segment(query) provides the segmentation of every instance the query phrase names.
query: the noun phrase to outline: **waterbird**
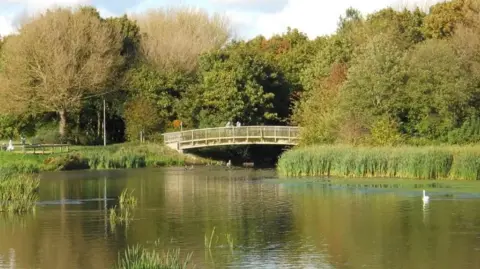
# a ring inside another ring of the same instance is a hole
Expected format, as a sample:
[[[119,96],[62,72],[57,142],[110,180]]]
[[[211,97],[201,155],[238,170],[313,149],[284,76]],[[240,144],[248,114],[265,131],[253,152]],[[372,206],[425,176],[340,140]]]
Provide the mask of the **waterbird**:
[[[226,165],[227,167],[231,167],[231,160],[229,160]]]
[[[425,203],[429,201],[429,196],[426,196],[425,194],[425,190],[423,190],[423,195],[422,199],[424,203],[425,201]]]

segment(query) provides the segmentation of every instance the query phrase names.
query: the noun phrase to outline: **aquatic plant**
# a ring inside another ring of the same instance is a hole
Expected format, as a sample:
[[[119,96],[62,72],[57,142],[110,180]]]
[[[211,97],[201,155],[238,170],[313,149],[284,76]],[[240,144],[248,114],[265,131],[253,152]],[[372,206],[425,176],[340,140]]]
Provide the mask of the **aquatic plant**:
[[[207,233],[205,233],[204,238],[204,244],[206,249],[211,249],[216,227],[214,227],[210,235],[210,237],[208,237]],[[217,239],[218,241],[218,238]]]
[[[476,180],[480,178],[480,147],[392,147],[360,147],[337,145],[325,145],[297,148],[286,152],[280,157],[277,168],[281,175],[290,176],[325,176],[348,177],[379,177],[425,179],[453,179]]]
[[[113,232],[117,224],[125,224],[128,228],[128,226],[134,217],[134,211],[137,205],[137,198],[133,196],[133,190],[130,191],[127,187],[122,192],[118,198],[119,208],[115,207],[109,209],[109,215],[110,225]]]
[[[231,234],[229,233],[227,233],[226,236],[227,243],[232,254],[233,254],[234,244],[234,240]]]
[[[122,192],[119,197],[119,204],[121,209],[134,209],[137,205],[137,198],[134,196],[133,195],[134,190],[130,190],[127,188],[125,188]]]
[[[119,255],[118,262],[116,268],[121,269],[186,269],[190,263],[192,254],[188,254],[183,260],[179,250],[169,251],[161,255],[154,250],[148,250],[138,245],[132,247],[128,247],[123,254],[124,255]]]
[[[13,172],[5,172],[3,169],[0,173],[0,212],[22,213],[34,210],[38,197],[37,192],[39,185],[39,178],[35,175],[17,174]]]

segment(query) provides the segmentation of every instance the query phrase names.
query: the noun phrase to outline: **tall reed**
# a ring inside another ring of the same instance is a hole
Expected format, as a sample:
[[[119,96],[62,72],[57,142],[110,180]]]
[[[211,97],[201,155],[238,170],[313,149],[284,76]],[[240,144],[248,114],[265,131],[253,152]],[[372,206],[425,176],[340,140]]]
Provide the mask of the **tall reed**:
[[[348,177],[379,177],[425,179],[452,179],[475,180],[479,179],[480,173],[480,147],[455,147],[451,146],[439,147],[359,147],[336,145],[324,145],[298,148],[285,152],[279,160],[277,168],[281,175],[290,176],[325,176]]]
[[[2,170],[0,173],[0,212],[22,213],[34,210],[38,197],[37,193],[39,185],[39,181],[38,176],[34,175],[18,174],[14,172]]]
[[[110,224],[112,231],[115,231],[115,228],[118,223],[125,224],[128,228],[128,226],[134,217],[134,211],[137,205],[137,198],[133,194],[134,189],[130,191],[127,187],[122,192],[118,198],[119,210],[117,210],[117,206],[110,208],[109,213]]]
[[[188,254],[186,258],[182,259],[179,250],[169,251],[161,255],[157,252],[153,250],[148,250],[144,248],[137,245],[138,246],[128,247],[123,255],[119,256],[117,268],[122,269],[186,269],[190,263],[192,254]]]
[[[141,168],[146,167],[183,166],[187,163],[208,164],[211,160],[199,158],[193,158],[187,155],[183,155],[161,144],[127,144],[112,145],[105,147],[72,147],[72,151],[68,153],[59,153],[48,155],[42,155],[26,154],[6,152],[0,152],[0,168],[4,168],[13,170],[19,173],[36,173],[42,171],[75,170],[84,169],[91,169],[95,170],[108,169]]]

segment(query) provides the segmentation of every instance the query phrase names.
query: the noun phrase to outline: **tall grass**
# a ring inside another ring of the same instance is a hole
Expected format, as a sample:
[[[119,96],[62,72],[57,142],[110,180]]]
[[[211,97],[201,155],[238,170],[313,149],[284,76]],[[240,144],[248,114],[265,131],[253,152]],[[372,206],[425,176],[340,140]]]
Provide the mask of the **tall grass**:
[[[34,210],[35,209],[35,205],[38,199],[37,191],[39,186],[39,180],[36,175],[18,174],[12,171],[0,170],[0,212],[18,213],[22,213]]]
[[[137,245],[133,247],[128,247],[124,254],[119,257],[118,261],[117,268],[122,269],[187,269],[191,259],[191,254],[187,255],[186,259],[182,259],[179,250],[171,251],[166,252],[162,255],[153,250],[148,250],[144,248]]]
[[[0,168],[7,168],[22,173],[34,173],[42,171],[72,170],[85,169],[93,169],[95,170],[106,169],[140,168],[147,167],[183,166],[187,163],[194,163],[205,164],[211,161],[199,158],[194,159],[188,156],[183,155],[160,144],[119,144],[105,147],[72,147],[71,153],[60,153],[48,155],[39,155],[5,152],[0,152]]]
[[[133,195],[134,190],[131,190],[131,191],[127,188],[125,188],[122,192],[119,197],[119,204],[121,209],[134,209],[137,205],[137,198],[134,196]]]
[[[109,210],[109,214],[110,224],[112,231],[115,231],[115,228],[118,223],[125,224],[128,228],[128,226],[134,217],[134,210],[136,209],[138,200],[133,194],[133,190],[130,191],[127,187],[122,192],[118,198],[119,210],[117,210],[117,206]]]
[[[425,179],[447,179],[476,180],[480,179],[480,147],[455,147],[451,146],[437,147],[358,147],[337,145],[333,146],[315,146],[298,148],[285,152],[278,161],[278,170],[281,175],[290,176],[326,176],[349,177],[379,177]]]

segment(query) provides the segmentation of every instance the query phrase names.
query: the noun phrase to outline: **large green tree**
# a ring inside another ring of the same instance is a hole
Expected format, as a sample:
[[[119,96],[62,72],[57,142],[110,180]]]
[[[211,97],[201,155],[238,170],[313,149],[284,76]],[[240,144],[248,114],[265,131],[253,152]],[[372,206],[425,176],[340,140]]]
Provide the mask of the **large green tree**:
[[[79,110],[83,98],[87,95],[100,93],[105,89],[105,85],[114,78],[113,75],[122,60],[120,56],[121,44],[120,35],[94,14],[83,9],[75,10],[62,8],[48,11],[31,19],[21,27],[18,34],[7,39],[3,52],[5,65],[1,74],[2,82],[0,89],[0,96],[1,108],[13,112],[56,112],[59,116],[59,132],[63,137],[67,132],[67,114]]]
[[[278,122],[280,118],[274,106],[276,100],[288,98],[288,89],[284,88],[283,75],[260,54],[251,51],[242,43],[234,44],[231,48],[203,55],[201,59],[199,72],[200,78],[200,83],[197,87],[193,87],[184,98],[191,101],[188,105],[192,108],[188,110],[186,117],[193,116],[199,126],[217,126],[231,120],[236,121],[238,120],[246,124],[258,124]]]
[[[449,41],[439,40],[430,40],[420,45],[409,54],[406,60],[406,68],[408,71],[408,81],[406,91],[407,95],[411,101],[407,103],[410,109],[408,117],[412,128],[412,135],[417,135],[431,139],[436,139],[446,135],[451,130],[460,126],[462,122],[471,112],[471,109],[477,109],[468,105],[475,92],[471,78],[464,68],[461,58],[458,57]]]

